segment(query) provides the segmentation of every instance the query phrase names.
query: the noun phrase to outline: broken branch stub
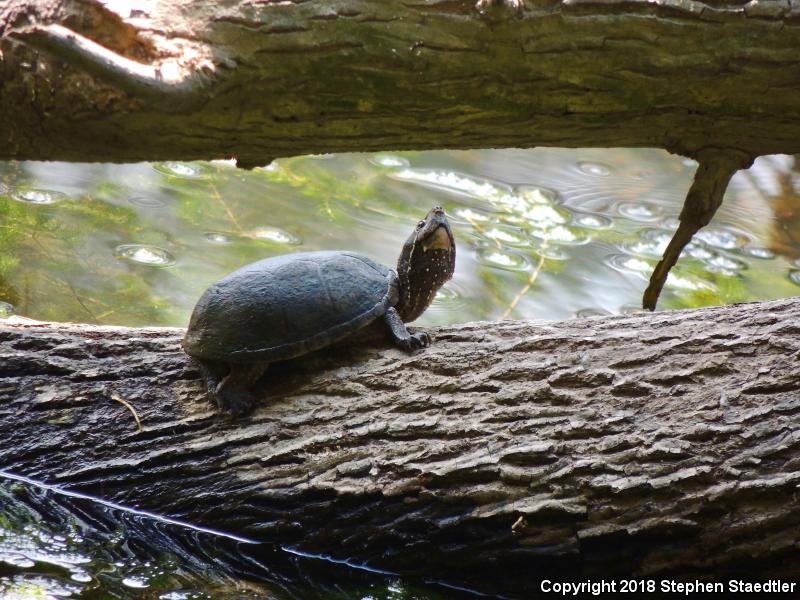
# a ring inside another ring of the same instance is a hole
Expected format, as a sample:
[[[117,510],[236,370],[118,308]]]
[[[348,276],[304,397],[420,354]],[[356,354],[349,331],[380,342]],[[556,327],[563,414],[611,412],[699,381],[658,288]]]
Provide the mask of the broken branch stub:
[[[649,284],[643,295],[643,308],[654,311],[657,301],[671,269],[676,263],[685,246],[691,241],[695,233],[710,222],[722,202],[728,183],[735,172],[752,164],[754,158],[741,150],[709,148],[699,151],[696,156],[698,165],[693,182],[688,192],[680,215],[678,228],[664,252],[663,256],[652,273]]]

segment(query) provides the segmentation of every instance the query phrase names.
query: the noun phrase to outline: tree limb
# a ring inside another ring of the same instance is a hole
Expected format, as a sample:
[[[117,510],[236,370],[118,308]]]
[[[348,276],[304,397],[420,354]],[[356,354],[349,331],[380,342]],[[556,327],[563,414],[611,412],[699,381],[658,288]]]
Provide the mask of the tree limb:
[[[643,308],[655,311],[657,301],[670,270],[676,263],[681,253],[697,231],[709,223],[722,203],[725,191],[730,180],[737,170],[749,167],[754,159],[739,151],[719,149],[705,149],[698,154],[699,164],[692,184],[688,192],[680,215],[678,228],[664,252],[663,256],[655,268],[643,297]]]

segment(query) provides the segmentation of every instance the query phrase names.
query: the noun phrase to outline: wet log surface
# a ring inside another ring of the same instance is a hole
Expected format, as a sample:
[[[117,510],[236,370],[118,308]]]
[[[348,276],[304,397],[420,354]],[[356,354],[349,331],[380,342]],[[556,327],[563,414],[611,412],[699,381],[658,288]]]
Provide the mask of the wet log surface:
[[[178,347],[182,329],[137,329],[0,320],[0,468],[9,472],[207,527],[386,569],[530,598],[542,578],[800,576],[798,486],[800,482],[799,301],[792,299],[698,310],[547,322],[485,322],[436,328],[434,346],[410,357],[374,338],[272,367],[263,385],[264,398],[253,415],[234,421],[219,418],[205,398],[198,371]],[[127,402],[141,419],[139,429]]]

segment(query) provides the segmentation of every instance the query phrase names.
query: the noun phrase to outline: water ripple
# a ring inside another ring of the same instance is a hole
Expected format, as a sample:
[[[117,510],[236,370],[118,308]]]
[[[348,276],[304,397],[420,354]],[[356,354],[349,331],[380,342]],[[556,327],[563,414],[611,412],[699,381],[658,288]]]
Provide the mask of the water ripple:
[[[265,240],[277,243],[289,245],[298,245],[302,244],[302,239],[299,237],[285,230],[275,227],[258,227],[245,234],[246,236],[254,239]]]
[[[582,173],[594,176],[605,177],[611,174],[613,170],[612,167],[604,163],[588,161],[582,161],[577,163],[577,169]]]
[[[58,191],[42,189],[29,189],[25,190],[16,190],[11,193],[11,198],[19,202],[40,205],[47,205],[54,204],[67,198],[67,195]]]
[[[519,253],[507,250],[489,247],[481,247],[476,250],[476,257],[478,262],[486,266],[507,270],[516,271],[526,271],[530,266],[530,262],[527,256]]]
[[[134,263],[154,267],[164,267],[174,265],[176,260],[170,252],[163,248],[155,246],[143,244],[127,244],[117,246],[114,251],[115,256],[120,259]]]

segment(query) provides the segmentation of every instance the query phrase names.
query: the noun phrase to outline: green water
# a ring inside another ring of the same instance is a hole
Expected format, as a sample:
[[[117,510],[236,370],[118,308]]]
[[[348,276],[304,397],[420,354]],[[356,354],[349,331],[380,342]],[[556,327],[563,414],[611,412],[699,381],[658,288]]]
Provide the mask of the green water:
[[[499,318],[560,319],[638,310],[648,276],[670,236],[695,167],[693,162],[653,150],[538,150],[357,154],[283,159],[248,173],[226,163],[180,163],[113,165],[42,163],[0,163],[0,316],[16,314],[36,319],[127,325],[185,325],[196,299],[209,284],[245,263],[276,254],[319,249],[353,249],[392,266],[408,233],[433,204],[445,206],[458,243],[457,272],[418,323],[426,325]],[[0,598],[218,598],[301,598],[377,600],[451,600],[461,593],[276,552],[243,559],[253,549],[231,546],[207,533],[181,544],[182,528],[122,512],[61,499],[52,492],[0,478]],[[761,157],[749,171],[736,174],[717,218],[687,249],[667,283],[658,308],[671,309],[792,296],[800,290],[800,245],[797,240],[800,186],[792,157]]]
[[[695,164],[656,150],[536,150],[524,151],[443,152],[309,157],[279,160],[268,167],[247,172],[224,163],[93,165],[50,163],[7,163],[0,166],[0,296],[2,310],[37,319],[128,325],[184,325],[198,296],[210,283],[247,262],[280,253],[322,249],[352,249],[393,266],[403,242],[419,218],[434,204],[443,204],[453,222],[458,243],[457,272],[419,323],[434,324],[498,318],[553,319],[636,310],[649,273],[674,229],[681,202],[693,174]],[[788,296],[798,291],[794,261],[798,246],[782,242],[772,200],[787,195],[775,186],[790,175],[790,158],[764,158],[747,174],[738,174],[714,223],[689,247],[668,283],[658,308],[679,308]]]

